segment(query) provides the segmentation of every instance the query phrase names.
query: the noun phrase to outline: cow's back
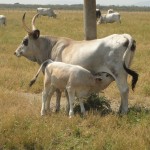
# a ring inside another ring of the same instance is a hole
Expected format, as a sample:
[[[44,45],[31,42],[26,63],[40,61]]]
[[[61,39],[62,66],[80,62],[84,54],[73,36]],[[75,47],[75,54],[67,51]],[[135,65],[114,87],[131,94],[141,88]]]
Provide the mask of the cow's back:
[[[106,15],[106,21],[107,23],[111,23],[116,22],[120,20],[120,14],[117,12],[113,12],[115,13],[110,13]]]
[[[115,61],[116,57],[119,57],[119,62],[122,58],[122,56],[127,47],[123,46],[123,42],[124,44],[127,40],[126,38],[121,35],[119,35],[115,34],[102,39],[80,42],[74,42],[62,50],[57,57],[57,61],[61,61],[67,63],[81,66],[91,71],[100,72],[105,71],[105,68],[102,68],[109,63],[110,63],[109,60],[114,61]],[[111,57],[113,56],[115,56],[115,57]]]

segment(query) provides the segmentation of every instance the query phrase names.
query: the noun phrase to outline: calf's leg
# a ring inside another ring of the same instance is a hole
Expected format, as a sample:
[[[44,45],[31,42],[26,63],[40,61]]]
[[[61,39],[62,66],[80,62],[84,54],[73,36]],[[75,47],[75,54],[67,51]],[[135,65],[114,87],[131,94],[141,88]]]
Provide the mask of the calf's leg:
[[[69,118],[72,118],[70,117],[74,116],[73,106],[75,98],[75,91],[72,89],[71,88],[70,86],[66,88],[68,93],[69,99],[70,108],[69,113]]]
[[[58,89],[56,89],[56,112],[59,112],[60,110],[60,103],[61,95],[61,91]]]
[[[55,90],[55,88],[49,86],[45,88],[42,93],[42,105],[41,112],[41,116],[45,115],[49,110],[50,112],[50,101],[53,94]]]
[[[69,98],[67,90],[65,90],[65,94],[67,102],[66,100],[66,110],[67,114],[69,114],[70,106],[69,102]]]
[[[42,116],[46,114],[46,104],[48,95],[48,91],[44,90],[42,93],[42,102],[41,115]]]

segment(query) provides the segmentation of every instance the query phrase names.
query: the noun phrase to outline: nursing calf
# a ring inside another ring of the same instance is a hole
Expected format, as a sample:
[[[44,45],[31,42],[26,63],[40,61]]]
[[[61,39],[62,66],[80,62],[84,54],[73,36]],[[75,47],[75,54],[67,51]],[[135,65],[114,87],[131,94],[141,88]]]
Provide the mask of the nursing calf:
[[[45,74],[44,83],[44,89],[42,95],[42,104],[41,115],[45,115],[48,110],[49,112],[50,108],[50,100],[54,92],[58,89],[61,91],[66,90],[68,94],[70,107],[69,115],[70,117],[74,115],[73,109],[73,105],[75,98],[75,96],[79,98],[81,110],[82,113],[85,114],[85,110],[82,99],[88,96],[92,93],[95,93],[101,91],[103,86],[100,85],[103,84],[103,80],[105,80],[109,75],[106,73],[95,73],[94,75],[89,71],[81,66],[68,64],[61,62],[53,62],[53,61],[49,59],[43,63],[42,64],[34,78],[31,80],[30,85],[31,86],[34,84],[41,70],[44,70],[44,76]],[[106,84],[107,79],[104,83]],[[110,82],[109,80],[108,85]]]

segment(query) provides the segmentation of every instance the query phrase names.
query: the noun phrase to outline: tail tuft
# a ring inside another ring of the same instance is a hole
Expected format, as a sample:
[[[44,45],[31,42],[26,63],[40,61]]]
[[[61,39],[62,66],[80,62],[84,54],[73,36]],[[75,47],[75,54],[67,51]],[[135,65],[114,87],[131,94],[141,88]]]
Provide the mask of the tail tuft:
[[[34,79],[30,81],[29,86],[30,87],[35,83],[36,79]]]
[[[128,74],[132,76],[132,89],[134,92],[134,89],[138,80],[138,78],[139,74],[132,70],[126,67],[125,62],[124,61],[123,66],[124,68]]]
[[[132,76],[134,76],[132,80],[132,89],[134,92],[134,89],[138,80],[139,73],[138,75],[135,71],[131,72],[135,75]]]

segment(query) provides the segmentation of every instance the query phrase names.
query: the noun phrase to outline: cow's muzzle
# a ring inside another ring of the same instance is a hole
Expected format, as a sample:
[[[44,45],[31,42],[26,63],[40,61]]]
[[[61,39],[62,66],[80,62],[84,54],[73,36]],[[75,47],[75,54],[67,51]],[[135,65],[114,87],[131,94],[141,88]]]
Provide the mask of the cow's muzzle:
[[[14,55],[18,57],[22,56],[21,55],[21,53],[14,52]]]

